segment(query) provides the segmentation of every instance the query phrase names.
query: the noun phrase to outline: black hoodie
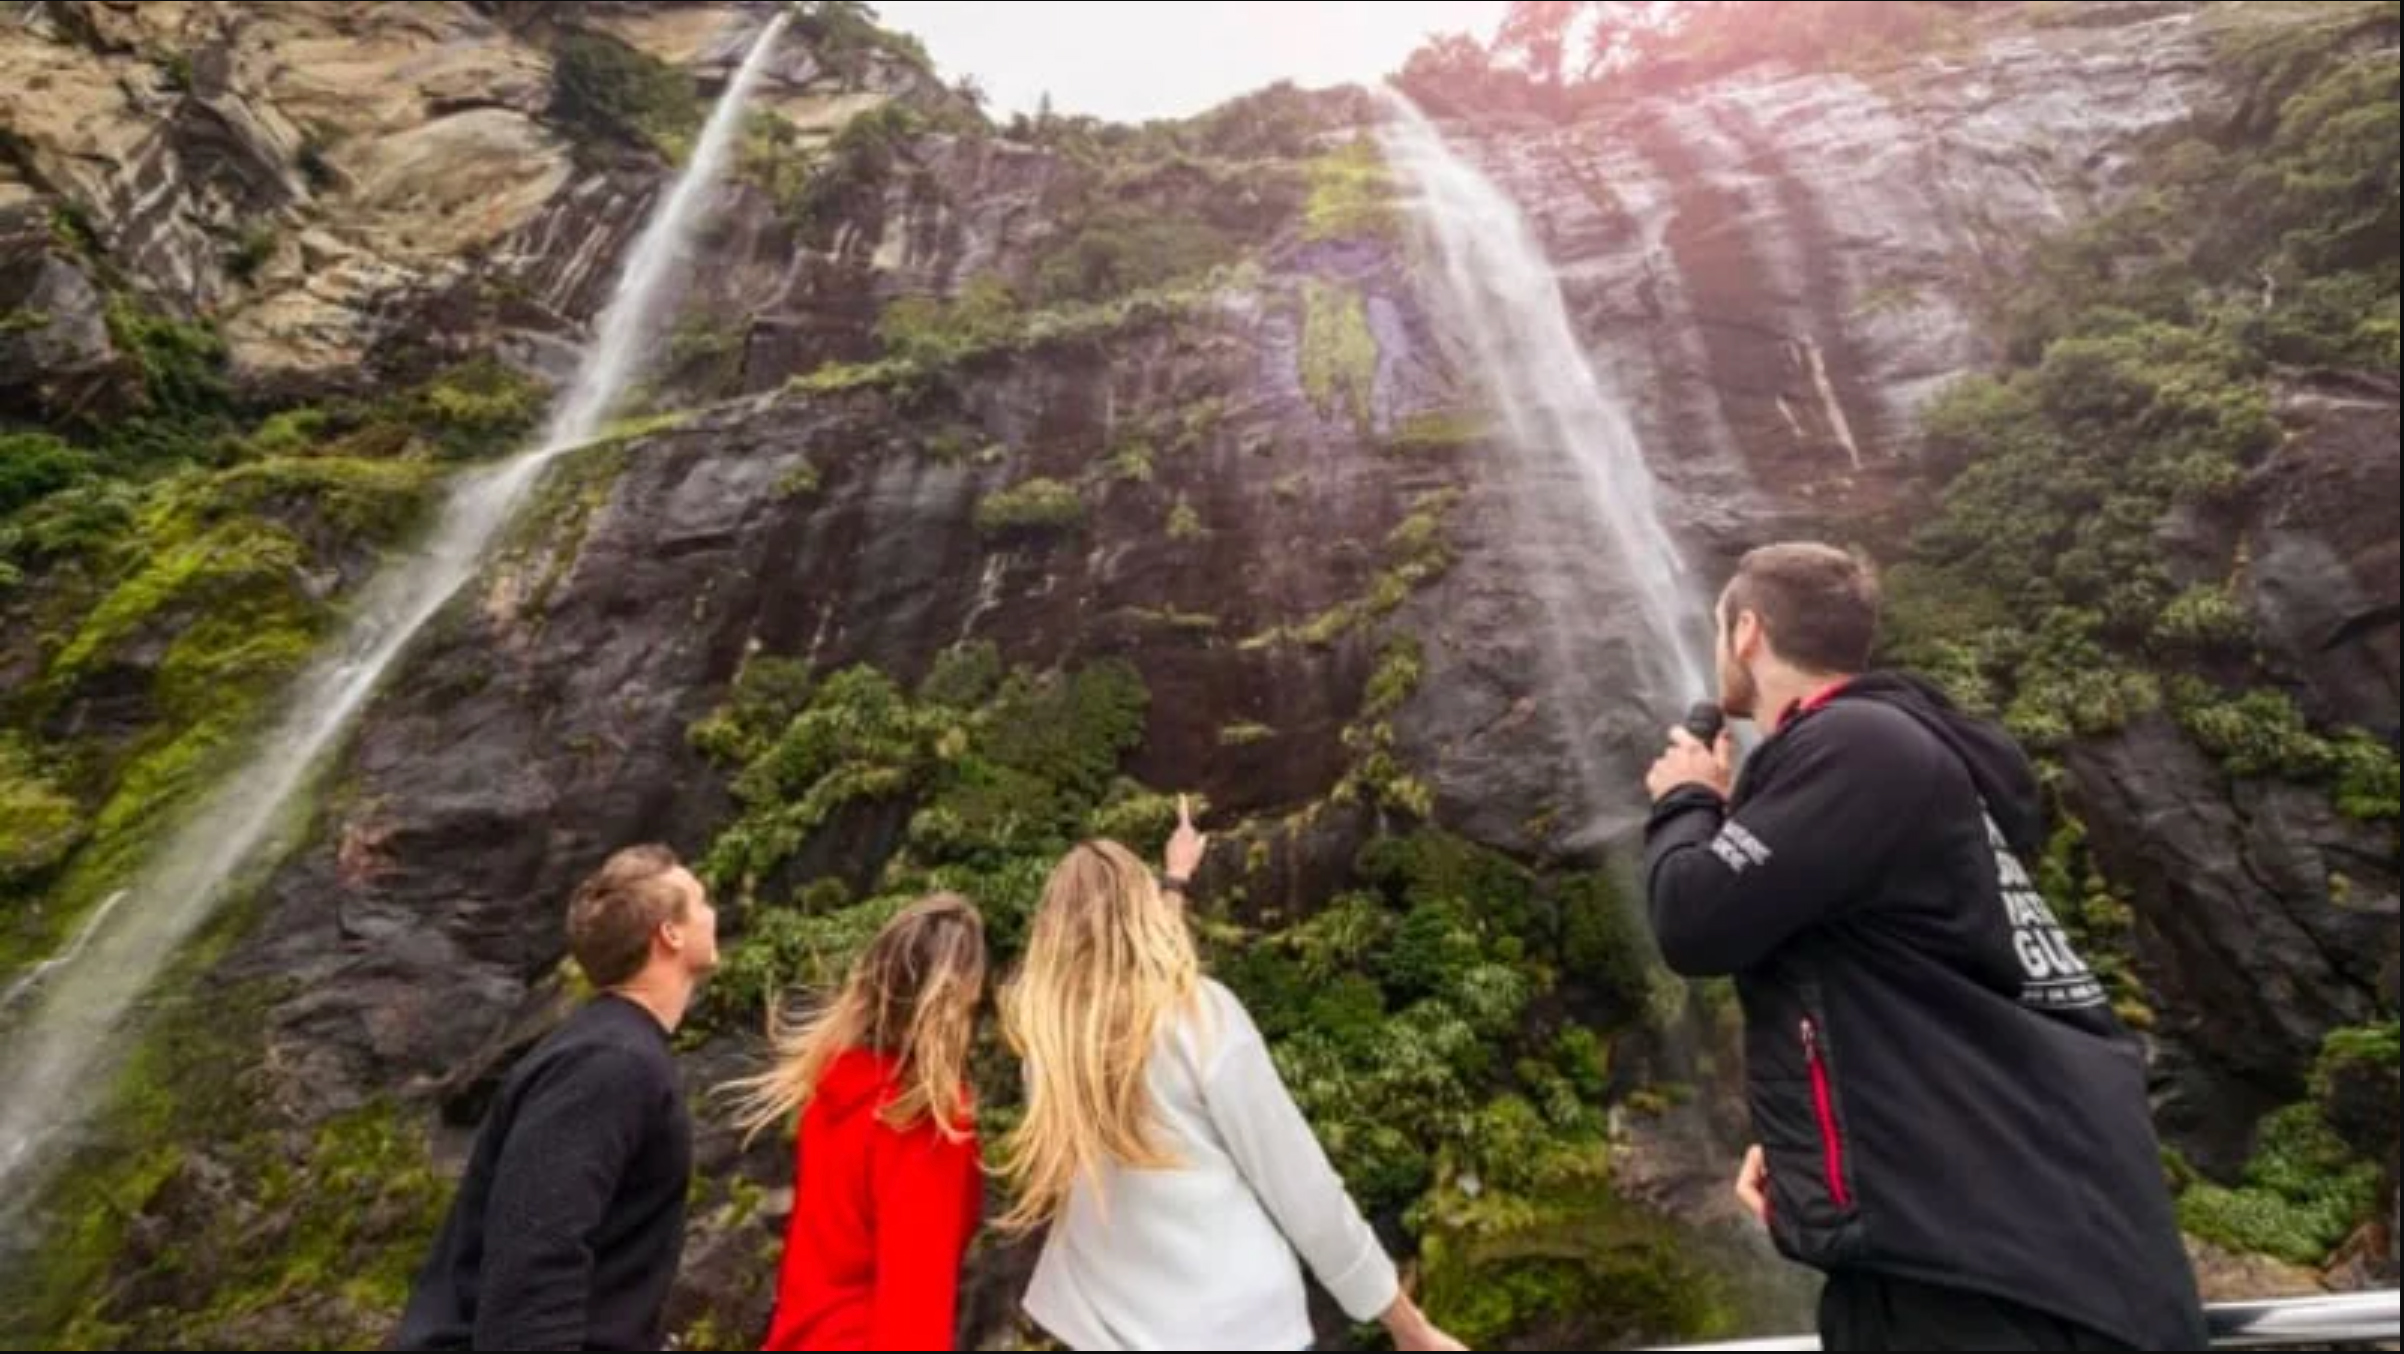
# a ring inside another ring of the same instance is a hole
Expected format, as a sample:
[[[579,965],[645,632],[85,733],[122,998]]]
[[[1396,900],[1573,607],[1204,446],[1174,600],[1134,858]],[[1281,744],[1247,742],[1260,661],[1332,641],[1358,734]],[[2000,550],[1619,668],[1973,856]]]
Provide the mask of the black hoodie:
[[[2078,957],[2024,869],[2045,840],[2034,771],[2004,734],[1961,713],[1933,688],[1907,676],[1865,676],[1798,710],[1752,758],[1731,804],[1701,786],[1675,790],[1656,806],[1648,834],[1650,913],[1665,960],[1685,976],[1735,975],[1746,1016],[1747,1090],[1755,1128],[1770,1163],[1773,1237],[1787,1257],[1815,1268],[1886,1274],[2012,1300],[2145,1350],[2207,1348],[2203,1315],[2152,1129],[2142,1052],[2113,1014],[2103,985]]]

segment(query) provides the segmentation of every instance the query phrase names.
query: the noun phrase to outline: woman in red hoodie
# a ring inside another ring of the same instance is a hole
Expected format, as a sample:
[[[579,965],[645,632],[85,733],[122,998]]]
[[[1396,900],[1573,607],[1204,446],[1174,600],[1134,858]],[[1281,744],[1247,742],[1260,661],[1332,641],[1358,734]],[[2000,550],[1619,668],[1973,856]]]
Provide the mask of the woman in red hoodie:
[[[766,1350],[949,1350],[954,1340],[959,1269],[982,1216],[983,1180],[966,1076],[972,1039],[985,985],[986,959],[982,919],[972,904],[956,895],[935,895],[910,906],[878,933],[836,999],[801,1027],[776,1032],[777,1062],[766,1074],[743,1083],[741,1123],[752,1135],[799,1112],[796,1188]]]

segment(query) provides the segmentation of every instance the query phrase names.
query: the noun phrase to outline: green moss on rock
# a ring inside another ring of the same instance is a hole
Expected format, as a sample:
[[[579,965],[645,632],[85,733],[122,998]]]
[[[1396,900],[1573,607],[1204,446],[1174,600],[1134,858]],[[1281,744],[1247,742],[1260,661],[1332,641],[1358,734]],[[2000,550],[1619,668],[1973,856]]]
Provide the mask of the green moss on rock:
[[[1303,389],[1324,416],[1348,416],[1355,426],[1365,430],[1370,426],[1379,348],[1368,322],[1365,300],[1354,288],[1308,279],[1304,280],[1300,373]]]
[[[1524,1102],[1512,1113],[1488,1112],[1493,1132],[1516,1123],[1490,1155],[1511,1163],[1522,1193],[1479,1187],[1474,1196],[1455,1187],[1432,1200],[1423,1245],[1423,1304],[1432,1318],[1474,1348],[1588,1349],[1629,1348],[1723,1339],[1735,1332],[1737,1310],[1728,1277],[1701,1259],[1680,1228],[1614,1196],[1599,1152],[1563,1148],[1551,1140]]]
[[[81,806],[46,777],[32,756],[13,739],[0,736],[0,889],[18,880],[39,876],[61,861],[85,830]]]
[[[653,56],[601,33],[576,32],[563,37],[556,52],[552,112],[556,118],[585,132],[622,138],[653,147],[672,160],[680,161],[690,152],[707,115],[691,77]]]
[[[1304,239],[1312,241],[1365,238],[1390,238],[1400,235],[1400,220],[1392,177],[1376,144],[1364,136],[1308,162],[1306,171],[1310,190],[1304,217]]]
[[[2262,1121],[2255,1153],[2238,1188],[2199,1183],[2180,1197],[2180,1220],[2187,1231],[2235,1252],[2268,1255],[2292,1264],[2318,1267],[2359,1226],[2375,1213],[2380,1197],[2381,1169],[2356,1157],[2332,1130],[2317,1105],[2306,1103],[2283,1110]]]
[[[1079,526],[1084,520],[1087,509],[1076,486],[1050,478],[1035,478],[985,496],[977,505],[975,517],[978,530],[994,536],[1057,533]]]

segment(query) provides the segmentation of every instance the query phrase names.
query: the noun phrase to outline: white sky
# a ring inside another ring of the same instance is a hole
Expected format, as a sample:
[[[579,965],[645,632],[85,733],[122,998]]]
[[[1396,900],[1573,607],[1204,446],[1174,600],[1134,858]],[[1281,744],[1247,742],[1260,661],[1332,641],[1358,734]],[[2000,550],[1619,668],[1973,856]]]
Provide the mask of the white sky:
[[[1094,0],[1075,4],[1044,0],[883,0],[876,6],[886,25],[921,36],[946,80],[973,73],[984,86],[996,117],[1032,109],[1047,90],[1057,111],[1129,121],[1192,115],[1239,94],[1288,78],[1306,87],[1373,81],[1396,70],[1429,33],[1465,31],[1490,41],[1507,5],[1505,0]]]

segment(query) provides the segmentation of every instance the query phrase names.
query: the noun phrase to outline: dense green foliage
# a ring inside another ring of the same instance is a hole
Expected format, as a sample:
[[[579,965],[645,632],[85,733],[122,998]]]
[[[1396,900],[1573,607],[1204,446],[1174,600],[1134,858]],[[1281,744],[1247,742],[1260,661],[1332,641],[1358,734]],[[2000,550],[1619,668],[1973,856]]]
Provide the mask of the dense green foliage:
[[[424,462],[270,458],[219,470],[190,470],[139,489],[107,481],[112,512],[60,570],[93,600],[77,622],[49,639],[42,683],[18,696],[31,727],[43,711],[71,704],[90,686],[139,679],[146,694],[142,729],[119,742],[50,744],[29,735],[0,768],[1,793],[26,805],[28,818],[11,824],[0,860],[0,906],[10,902],[12,875],[31,885],[63,868],[50,908],[0,914],[0,972],[52,942],[65,924],[121,877],[172,820],[173,810],[220,773],[274,689],[297,670],[339,613],[313,577],[323,562],[398,539],[418,519],[435,468]],[[60,496],[37,509],[28,527],[35,535],[60,523]]]
[[[874,6],[859,0],[805,0],[797,5],[793,33],[809,43],[814,53],[856,84],[864,75],[870,61],[880,56],[931,75],[934,66],[922,43],[913,36],[886,28],[880,23]]]
[[[1248,918],[1229,898],[1207,899],[1196,921],[1211,969],[1247,1002],[1296,1096],[1365,1207],[1428,1240],[1428,1259],[1450,1277],[1429,1290],[1438,1314],[1496,1337],[1552,1326],[1583,1332],[1599,1321],[1627,1334],[1698,1335],[1724,1328],[1728,1303],[1709,1267],[1681,1254],[1674,1233],[1613,1201],[1603,1143],[1610,1043],[1593,1029],[1561,1017],[1554,997],[1574,985],[1585,1007],[1640,1020],[1652,971],[1638,922],[1602,875],[1546,875],[1440,832],[1406,829],[1374,839],[1355,863],[1355,888],[1300,919]],[[947,651],[912,693],[873,668],[813,676],[790,661],[755,659],[719,711],[694,729],[695,745],[728,769],[741,814],[717,839],[703,866],[740,918],[705,1021],[750,1024],[779,993],[827,989],[882,922],[922,891],[959,888],[983,907],[1001,966],[1014,961],[1045,877],[1065,847],[1087,834],[1111,836],[1154,855],[1174,821],[1173,800],[1122,778],[1119,762],[1142,741],[1149,701],[1134,670],[1111,662],[1053,674],[1007,669],[990,644]],[[1363,725],[1391,719],[1418,683],[1417,646],[1397,640],[1364,692]],[[990,1047],[980,1059],[983,1110],[999,1128],[1013,1115],[1017,1088],[1007,1060]],[[1230,838],[1265,842],[1281,829],[1246,824]]]
[[[419,522],[446,465],[510,449],[542,413],[543,387],[490,359],[467,362],[385,395],[282,408],[256,406],[237,396],[223,344],[209,326],[170,319],[121,297],[110,306],[110,334],[139,380],[131,410],[41,432],[0,430],[0,601],[14,601],[31,624],[5,636],[5,651],[34,676],[0,697],[0,796],[14,811],[0,841],[0,975],[44,951],[134,866],[194,794],[221,773],[279,685],[294,674],[342,613],[329,588],[358,581],[378,550],[402,540]],[[85,724],[63,716],[103,692],[113,713],[103,727],[60,737],[39,731]]]
[[[1083,303],[1186,280],[1238,261],[1242,247],[1233,233],[1204,218],[1166,211],[1122,197],[1099,206],[1039,260],[1032,293],[1044,304]]]
[[[2363,1161],[2331,1130],[2318,1106],[2305,1103],[2273,1114],[2260,1126],[2258,1146],[2237,1189],[2202,1183],[2189,1187],[2180,1199],[2181,1223],[2190,1233],[2239,1252],[2267,1254],[2296,1265],[2317,1266],[2373,1214],[2382,1195],[2380,1166]]]
[[[2239,595],[2248,560],[2172,561],[2162,527],[2175,511],[2223,513],[2283,438],[2273,412],[2273,383],[2293,364],[2394,371],[2397,282],[2397,6],[2330,3],[2210,15],[2226,74],[2249,93],[2245,120],[2165,147],[2148,182],[2123,208],[2037,250],[2034,272],[2000,306],[2013,365],[1950,391],[1926,415],[1929,454],[1951,483],[1892,577],[1891,657],[1936,673],[1968,705],[2003,716],[2015,734],[2047,756],[2156,712],[2172,717],[2233,776],[2319,784],[2349,818],[2395,823],[2399,775],[2395,747],[2362,731],[2318,727],[2257,660],[2251,618]],[[2234,1249],[2319,1265],[2375,1208],[2395,1129],[2345,1139],[2320,1106],[2306,1103],[2271,1117],[2241,1182],[2191,1182],[2180,1204],[2189,1231]],[[2087,855],[2082,826],[2068,817],[2042,872],[2057,909],[2109,981],[2123,1015],[2142,1026],[2153,1019],[2126,955],[2127,908]]]
[[[0,887],[27,876],[37,876],[55,865],[73,845],[81,829],[80,807],[47,779],[13,741],[0,742]]]
[[[2253,91],[2254,120],[2218,142],[2190,138],[2163,155],[2155,180],[2126,207],[2039,251],[2036,274],[2007,304],[2014,370],[1964,383],[1928,411],[1928,441],[1936,464],[1959,471],[1895,582],[1897,656],[1941,674],[1970,705],[2003,712],[2017,735],[2046,751],[2167,707],[2234,774],[2320,781],[2353,817],[2395,819],[2395,753],[2358,732],[2313,730],[2288,695],[2264,686],[2215,686],[2181,672],[2244,670],[2252,649],[2251,625],[2228,584],[2176,576],[2158,528],[2175,507],[2209,512],[2227,502],[2281,440],[2270,406],[2276,364],[2334,362],[2392,369],[2397,289],[2395,5],[2310,6],[2304,15],[2226,21],[2218,40],[2231,75]],[[2227,560],[2221,579],[2242,577],[2243,559]]]
[[[1364,298],[1354,289],[1312,280],[1305,282],[1303,299],[1301,376],[1305,390],[1324,415],[1348,415],[1356,426],[1366,429],[1371,419],[1378,355],[1376,338],[1368,323]]]
[[[793,379],[787,388],[804,394],[831,395],[864,390],[887,391],[905,404],[979,364],[1044,352],[1094,347],[1107,341],[1178,322],[1207,309],[1224,290],[1248,286],[1252,275],[1242,269],[1218,272],[1179,287],[1138,292],[1095,303],[1029,310],[1017,305],[1015,294],[997,280],[974,281],[953,301],[906,297],[890,306],[878,332],[898,353],[869,363],[833,363]]]
[[[646,144],[676,161],[688,156],[706,118],[706,109],[690,76],[659,59],[604,34],[574,31],[561,39],[555,54],[552,115],[583,132]]]
[[[2398,817],[2395,752],[2362,732],[2319,727],[2254,665],[2242,560],[2172,563],[2155,538],[2167,513],[2222,510],[2279,442],[2271,382],[2291,365],[2394,368],[2397,350],[2394,4],[2208,17],[2249,96],[2242,120],[2148,158],[2150,180],[2123,210],[2040,252],[2034,276],[1998,303],[2011,366],[1949,394],[1927,418],[1944,503],[1895,574],[1895,649],[2047,753],[2165,711],[2237,776],[2309,779],[2358,820]],[[1692,1239],[1614,1194],[1609,1113],[1643,1113],[1629,1042],[1666,1004],[1641,919],[1611,873],[1534,868],[1436,830],[1436,794],[1396,733],[1430,653],[1389,622],[1452,563],[1452,489],[1411,498],[1358,595],[1248,638],[1173,606],[1127,614],[1203,647],[1310,646],[1314,666],[1366,674],[1324,801],[1225,831],[1214,866],[1237,876],[1194,915],[1212,970],[1242,994],[1348,1183],[1417,1258],[1430,1311],[1474,1342],[1598,1347],[1727,1332],[1734,1298]],[[446,465],[504,451],[540,416],[541,390],[498,362],[469,363],[397,394],[260,408],[235,389],[217,333],[119,298],[108,318],[139,390],[125,416],[0,436],[0,599],[31,626],[0,650],[34,676],[0,711],[0,976],[110,887],[239,747],[275,690],[341,617],[337,592],[418,520]],[[696,1020],[696,1038],[752,1027],[778,996],[828,985],[893,910],[937,887],[978,900],[1006,970],[1053,860],[1089,833],[1157,854],[1175,801],[1123,773],[1156,717],[1142,675],[1116,659],[1039,672],[976,644],[942,653],[921,678],[755,657],[692,741],[725,774],[734,809],[701,864],[728,906],[729,963]],[[1130,129],[1041,113],[1007,132],[1057,155],[1034,253],[884,309],[872,358],[799,377],[797,391],[918,393],[976,367],[1186,321],[1240,290],[1295,336],[1296,383],[1329,423],[1380,439],[1417,491],[1488,434],[1481,410],[1447,410],[1377,425],[1380,352],[1366,294],[1351,280],[1275,284],[1256,265],[1399,244],[1392,187],[1349,99],[1276,88],[1189,121]],[[42,1328],[85,1341],[216,1339],[237,1328],[360,1341],[380,1334],[442,1195],[412,1118],[378,1102],[299,1134],[269,1135],[224,1068],[255,1057],[261,1036],[242,1012],[212,1012],[149,1046],[46,1272]],[[1413,63],[1421,80],[1554,107],[1783,57],[1849,67],[1952,42],[1968,6],[1817,4],[1681,4],[1675,23],[1637,24],[1633,6],[1517,5],[1502,46],[1519,71],[1456,41]],[[2397,1061],[2394,1023],[2332,1036],[2306,1103],[2268,1118],[2242,1180],[2183,1183],[2187,1225],[2224,1245],[2316,1264],[2379,1204]],[[823,147],[769,112],[748,125],[739,170],[813,249],[859,251],[893,202],[939,199],[929,138],[993,136],[973,109],[911,95],[856,118]],[[1123,411],[1088,472],[990,485],[973,518],[989,550],[1076,539],[1106,493],[1150,491],[1144,526],[1181,545],[1244,528],[1181,487],[1180,460],[1225,444],[1226,400]],[[561,39],[553,115],[584,134],[683,155],[703,113],[691,78],[611,38]],[[2153,1019],[2127,951],[2130,910],[2066,814],[2041,865],[2045,890],[2133,1024]],[[795,29],[853,85],[878,61],[927,64],[861,4],[804,5]],[[559,564],[623,461],[605,446],[553,479],[536,509]],[[1278,880],[1332,817],[1368,837],[1331,897],[1289,898]],[[893,439],[948,465],[997,464],[1013,451],[946,411]],[[1192,711],[1231,758],[1307,733]],[[144,1286],[101,1283],[134,1271],[220,1295],[210,1311],[145,1310]],[[689,325],[669,345],[680,372],[721,373],[735,342]],[[981,1102],[997,1128],[1014,1112],[1011,1068],[990,1044],[980,1056]],[[144,1240],[134,1219],[162,1196],[213,1239]],[[117,723],[90,734],[59,715],[110,695]],[[269,263],[273,238],[238,239],[237,272]],[[773,493],[816,493],[818,467],[804,462]],[[62,211],[61,238],[96,251],[90,224]],[[205,1171],[177,1144],[214,1135]]]
[[[93,456],[45,433],[0,433],[0,519],[75,483],[94,471]]]
[[[975,514],[979,530],[994,535],[1037,533],[1062,530],[1076,526],[1084,520],[1085,508],[1077,487],[1054,479],[1035,478],[989,495],[980,501]]]
[[[1310,188],[1304,221],[1304,239],[1313,241],[1399,235],[1400,225],[1391,178],[1376,144],[1364,135],[1309,162],[1307,166]]]
[[[1105,662],[1068,675],[1005,670],[990,644],[945,653],[913,696],[873,669],[842,670],[815,684],[794,665],[765,659],[749,666],[725,710],[695,729],[696,746],[735,771],[733,791],[744,812],[716,839],[702,872],[743,909],[745,939],[712,991],[713,1008],[749,1015],[789,982],[821,987],[892,912],[911,897],[938,888],[958,889],[981,901],[998,943],[1010,942],[1031,912],[1041,878],[1060,853],[1082,836],[1135,824],[1160,833],[1163,801],[1118,778],[1119,758],[1142,739],[1149,694],[1131,667]],[[836,837],[883,806],[908,816],[900,851],[862,879],[872,896],[855,903],[842,877],[797,882],[796,863],[821,835]]]

